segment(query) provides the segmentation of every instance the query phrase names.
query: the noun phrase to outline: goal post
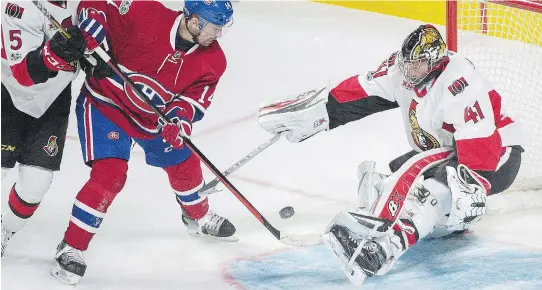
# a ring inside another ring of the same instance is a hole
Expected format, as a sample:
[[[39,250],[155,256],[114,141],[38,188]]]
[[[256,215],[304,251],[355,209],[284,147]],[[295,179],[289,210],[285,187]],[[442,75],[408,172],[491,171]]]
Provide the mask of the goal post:
[[[522,164],[519,175],[511,190],[542,189],[542,1],[538,0],[505,1],[485,0],[447,0],[446,7],[447,16],[446,23],[446,35],[448,47],[451,51],[455,51],[471,60],[479,71],[494,84],[502,97],[502,101],[511,111],[511,116],[521,122],[526,138],[524,144],[525,151],[522,155]]]

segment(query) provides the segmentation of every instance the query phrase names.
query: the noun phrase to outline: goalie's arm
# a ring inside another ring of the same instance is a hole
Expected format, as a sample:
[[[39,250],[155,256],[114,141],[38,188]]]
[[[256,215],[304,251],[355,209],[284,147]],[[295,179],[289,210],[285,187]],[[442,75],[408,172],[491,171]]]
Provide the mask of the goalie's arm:
[[[398,107],[397,102],[392,102],[378,96],[367,96],[363,98],[346,102],[341,102],[334,96],[332,91],[328,97],[328,102],[326,106],[329,118],[329,129],[333,129],[350,122],[358,120],[375,113],[384,111]]]
[[[320,90],[313,90],[278,100],[269,101],[261,106],[259,120],[260,126],[274,134],[285,132],[288,140],[292,142],[300,142],[322,131],[332,129],[345,124],[365,117],[375,113],[399,107],[394,95],[394,89],[396,80],[397,70],[389,59],[394,59],[394,55],[382,63],[376,71],[369,72],[366,77],[361,75],[355,75],[343,81],[329,92],[324,88]]]
[[[340,94],[340,90],[335,91],[340,86],[327,93],[327,88],[305,92],[296,96],[292,96],[284,100],[265,105],[260,108],[259,122],[261,127],[274,134],[282,133],[286,132],[287,139],[292,142],[300,142],[322,131],[332,129],[350,122],[360,119],[375,113],[399,107],[397,103],[377,96],[359,95],[354,98],[346,99]]]

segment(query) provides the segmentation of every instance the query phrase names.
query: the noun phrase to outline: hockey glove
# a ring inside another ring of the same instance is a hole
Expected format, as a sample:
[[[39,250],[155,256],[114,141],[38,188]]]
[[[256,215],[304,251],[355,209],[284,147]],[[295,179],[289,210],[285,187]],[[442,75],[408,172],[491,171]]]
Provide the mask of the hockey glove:
[[[286,138],[291,142],[300,142],[316,134],[329,128],[329,116],[326,108],[328,88],[323,88],[319,90],[312,90],[299,95],[291,96],[279,101],[265,103],[260,107],[258,120],[261,127],[273,134],[278,134],[286,131]]]
[[[166,115],[171,122],[166,124],[162,129],[161,135],[165,142],[169,143],[175,149],[179,149],[184,146],[182,137],[188,138],[190,137],[192,128],[191,119],[193,115],[193,110],[192,106],[187,103],[183,101],[176,101],[166,108]]]
[[[103,79],[107,77],[113,76],[115,74],[112,68],[100,57],[94,59],[97,63],[98,64],[94,65],[85,58],[82,58],[80,62],[82,68],[86,74],[87,76],[91,76],[95,78],[96,79]]]
[[[449,231],[460,231],[469,228],[472,224],[481,220],[483,216],[487,214],[486,200],[487,194],[491,188],[491,184],[484,178],[474,172],[464,165],[460,164],[457,169],[450,166],[446,166],[448,185],[451,191],[452,197],[452,205],[446,225]]]
[[[103,19],[103,16],[97,11],[93,9],[83,9],[79,15],[79,27],[83,32],[87,50],[87,53],[92,53],[96,47],[100,45],[105,42],[105,31],[104,27],[98,19]]]
[[[74,65],[70,64],[78,60],[83,56],[85,48],[85,44],[83,35],[80,29],[76,26],[72,26],[67,29],[67,31],[70,35],[70,39],[66,39],[59,31],[48,41],[44,45],[42,49],[42,57],[45,65],[50,71],[56,72],[61,70],[66,71],[75,71]]]

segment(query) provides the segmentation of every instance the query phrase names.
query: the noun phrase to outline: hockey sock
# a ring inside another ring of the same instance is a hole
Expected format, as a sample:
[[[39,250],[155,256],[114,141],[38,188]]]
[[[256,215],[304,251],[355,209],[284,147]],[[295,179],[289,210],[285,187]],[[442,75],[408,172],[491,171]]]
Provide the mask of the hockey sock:
[[[86,250],[95,233],[97,232],[104,218],[108,208],[116,196],[123,189],[127,176],[128,164],[126,160],[111,158],[93,161],[89,182],[88,181],[79,192],[74,203],[68,228],[65,234],[64,239],[68,245],[82,251]]]
[[[27,221],[34,213],[37,209],[43,197],[50,187],[53,177],[52,171],[38,167],[21,164],[19,167],[19,181],[11,188],[8,199],[8,204],[9,210],[3,213],[2,218],[3,226],[11,232],[16,232],[23,228]]]
[[[9,172],[9,170],[11,169],[2,167],[1,170],[1,174],[2,174],[1,178],[3,179]]]
[[[2,215],[2,222],[7,229],[12,232],[15,232],[21,229],[29,218],[32,216],[39,206],[39,202],[35,203],[28,202],[23,199],[18,193],[16,189],[16,184],[11,188],[8,199],[8,203],[10,211]]]
[[[171,187],[172,187],[176,195],[176,200],[189,218],[194,219],[200,219],[206,215],[209,209],[208,201],[207,197],[203,197],[199,195],[198,191],[203,187],[204,183],[199,159],[195,155],[191,155],[188,159],[183,162],[176,165],[164,168],[168,175]]]

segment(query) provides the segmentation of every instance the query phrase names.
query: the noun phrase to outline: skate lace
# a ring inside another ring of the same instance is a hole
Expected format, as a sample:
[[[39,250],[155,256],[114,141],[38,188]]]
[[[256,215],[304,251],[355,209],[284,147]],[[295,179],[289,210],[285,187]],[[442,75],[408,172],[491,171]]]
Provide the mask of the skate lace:
[[[64,253],[64,258],[63,260],[67,263],[71,262],[75,262],[80,264],[84,264],[84,259],[82,251],[80,251],[76,249],[69,247]]]
[[[225,218],[220,216],[214,212],[210,212],[209,217],[206,223],[205,223],[204,227],[210,234],[217,235],[219,231],[219,229],[225,219]]]

